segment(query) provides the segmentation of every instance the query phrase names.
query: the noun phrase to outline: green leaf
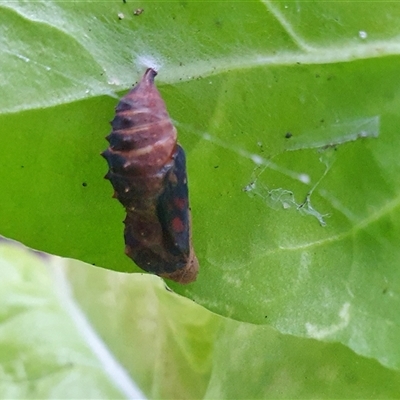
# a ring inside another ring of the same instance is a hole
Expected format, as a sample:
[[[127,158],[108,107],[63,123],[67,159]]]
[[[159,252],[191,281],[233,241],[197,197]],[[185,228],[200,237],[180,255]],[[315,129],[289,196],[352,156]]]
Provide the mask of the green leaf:
[[[328,344],[281,334],[270,327],[239,322],[216,315],[191,301],[168,290],[160,278],[144,274],[125,274],[93,267],[83,263],[37,253],[3,239],[0,243],[1,304],[0,337],[0,364],[2,368],[0,391],[3,398],[143,398],[134,381],[139,385],[148,398],[183,398],[187,399],[224,398],[395,398],[400,390],[399,372],[391,371],[373,360],[359,356],[341,344]]]
[[[184,288],[171,283],[172,288],[218,314],[243,321],[270,325],[280,332],[321,341],[341,343],[362,356],[369,357],[396,371],[400,368],[399,327],[400,271],[398,267],[400,230],[399,199],[399,82],[399,3],[289,2],[137,2],[108,1],[100,2],[15,1],[0,4],[0,70],[2,86],[0,124],[3,141],[0,150],[2,205],[0,209],[1,233],[37,249],[119,271],[139,271],[123,253],[122,223],[123,211],[117,201],[111,199],[111,186],[101,179],[107,167],[98,154],[103,150],[117,96],[139,78],[146,65],[159,68],[157,83],[180,133],[179,140],[187,151],[194,243],[201,267],[198,282]],[[134,8],[144,8],[142,15],[133,15]]]
[[[125,395],[140,396],[140,391],[124,376],[125,372],[117,365],[106,347],[99,340],[72,299],[61,276],[63,259],[40,254],[0,239],[0,267],[1,275],[0,292],[1,302],[0,335],[1,339],[0,354],[1,375],[0,392],[2,398],[119,398]]]

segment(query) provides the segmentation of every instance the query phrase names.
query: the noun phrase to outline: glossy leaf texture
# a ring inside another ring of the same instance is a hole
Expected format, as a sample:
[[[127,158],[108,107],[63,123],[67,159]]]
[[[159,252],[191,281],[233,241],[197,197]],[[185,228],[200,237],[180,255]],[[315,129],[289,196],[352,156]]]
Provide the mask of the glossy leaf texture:
[[[396,398],[400,388],[399,373],[384,367],[376,361],[359,356],[341,344],[329,344],[282,334],[270,327],[239,322],[212,313],[190,300],[171,292],[158,277],[142,274],[125,274],[90,266],[81,262],[37,253],[15,244],[0,239],[0,270],[2,278],[0,285],[2,304],[0,360],[1,372],[0,392],[3,398],[52,398],[97,399],[122,398],[137,399],[154,398],[161,399],[182,398],[186,399],[233,398],[240,399],[283,398]]]
[[[0,4],[0,70],[3,94],[0,98],[2,145],[0,149],[2,204],[0,209],[1,233],[33,248],[119,271],[139,271],[123,253],[123,210],[111,197],[109,185],[101,179],[107,169],[98,154],[102,151],[117,101],[150,65],[159,71],[157,84],[178,130],[179,139],[186,151],[193,225],[193,239],[201,270],[197,282],[185,288],[171,283],[173,289],[220,315],[246,322],[270,325],[280,333],[342,344],[358,354],[371,358],[392,369],[399,370],[400,298],[399,240],[400,236],[399,125],[400,7],[397,3],[289,2],[128,2],[117,1],[95,2],[19,1]],[[135,16],[132,10],[142,7],[144,12]]]

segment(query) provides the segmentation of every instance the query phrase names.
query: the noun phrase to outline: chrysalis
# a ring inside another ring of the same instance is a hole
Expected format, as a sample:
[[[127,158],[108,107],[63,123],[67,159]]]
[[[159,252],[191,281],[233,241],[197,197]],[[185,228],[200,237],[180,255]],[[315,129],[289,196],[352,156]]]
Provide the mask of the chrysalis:
[[[177,132],[170,119],[163,101],[154,84],[154,78],[158,73],[149,67],[145,73],[141,81],[122,98],[116,108],[116,115],[112,122],[112,132],[107,138],[110,147],[101,154],[108,162],[109,170],[105,177],[110,180],[115,190],[114,195],[124,206],[127,214],[124,223],[125,253],[143,270],[185,284],[195,281],[198,269],[198,262],[191,243],[191,225],[188,196],[185,155],[184,151],[177,141]]]

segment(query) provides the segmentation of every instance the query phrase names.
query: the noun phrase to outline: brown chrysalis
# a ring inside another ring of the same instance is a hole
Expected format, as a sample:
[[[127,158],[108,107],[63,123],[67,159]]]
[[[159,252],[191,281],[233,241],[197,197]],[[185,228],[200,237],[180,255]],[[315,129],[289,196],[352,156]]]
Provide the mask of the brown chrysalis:
[[[191,227],[186,170],[185,154],[182,148],[177,142],[177,132],[168,115],[164,102],[154,84],[154,78],[158,73],[149,67],[145,73],[141,81],[122,98],[116,108],[116,115],[111,123],[112,131],[107,138],[110,147],[101,154],[108,162],[109,170],[105,177],[110,180],[115,190],[114,195],[124,206],[127,214],[124,223],[125,252],[142,270],[185,284],[195,280],[198,272],[198,262],[191,243]]]

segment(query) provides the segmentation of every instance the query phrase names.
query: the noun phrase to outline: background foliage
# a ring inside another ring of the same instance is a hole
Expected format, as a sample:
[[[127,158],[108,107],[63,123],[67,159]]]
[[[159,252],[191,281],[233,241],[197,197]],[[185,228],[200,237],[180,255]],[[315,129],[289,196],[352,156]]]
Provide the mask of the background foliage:
[[[399,260],[399,127],[400,7],[397,3],[357,2],[129,2],[99,2],[17,1],[0,3],[0,128],[3,141],[0,150],[2,201],[0,209],[0,233],[39,250],[106,268],[96,268],[73,261],[49,258],[38,261],[24,249],[4,243],[2,269],[3,321],[0,328],[9,348],[24,349],[12,354],[3,349],[3,368],[8,377],[2,391],[9,396],[49,396],[62,386],[49,376],[61,375],[63,384],[76,375],[76,368],[92,364],[85,372],[104,383],[103,395],[77,385],[77,396],[88,397],[133,396],[132,377],[148,397],[216,398],[241,397],[395,397],[399,392],[400,277]],[[167,283],[174,290],[199,304],[167,291],[159,278],[142,274],[123,253],[123,209],[112,198],[109,182],[101,180],[107,169],[99,154],[106,146],[105,139],[117,100],[141,75],[148,65],[158,69],[157,85],[179,130],[179,139],[187,153],[195,248],[202,268],[197,282],[185,287]],[[77,358],[61,358],[44,340],[42,353],[34,351],[43,332],[54,333]],[[110,372],[111,354],[130,373],[122,383]],[[37,340],[28,339],[23,329],[26,315],[38,322]],[[110,358],[103,362],[88,332],[95,332]],[[67,323],[75,328],[76,343],[68,342]],[[39,358],[46,361],[32,372],[28,364]],[[73,291],[57,297],[57,288],[67,286]],[[35,375],[34,384],[17,383]],[[21,335],[9,330],[10,319]],[[91,322],[90,329],[80,323],[80,318]],[[143,14],[133,15],[137,8],[144,8]]]

